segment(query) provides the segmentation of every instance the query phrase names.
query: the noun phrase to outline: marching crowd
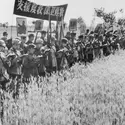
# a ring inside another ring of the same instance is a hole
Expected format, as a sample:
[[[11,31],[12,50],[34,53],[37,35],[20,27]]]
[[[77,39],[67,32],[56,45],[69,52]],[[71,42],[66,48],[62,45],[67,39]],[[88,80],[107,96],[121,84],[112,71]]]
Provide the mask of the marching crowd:
[[[49,37],[46,38],[47,35],[46,31],[42,31],[40,37],[34,36],[34,34],[29,34],[27,40],[27,36],[23,35],[14,39],[7,39],[8,34],[4,31],[3,36],[0,41],[0,82],[2,86],[3,90],[5,87],[5,83],[6,83],[11,79],[15,80],[14,79],[16,78],[17,80],[21,79],[26,83],[30,81],[31,76],[38,78],[40,75],[40,77],[44,77],[47,75],[51,75],[51,73],[72,67],[76,62],[82,63],[86,65],[87,63],[91,63],[95,58],[101,58],[101,56],[107,56],[111,54],[112,53],[114,54],[116,50],[125,48],[125,41],[124,32],[120,37],[117,33],[117,31],[113,32],[112,32],[96,33],[92,31],[91,32],[87,29],[85,34],[79,36],[77,40],[76,37],[76,33],[73,33],[67,32],[66,36],[60,41],[57,41],[56,37],[51,37],[51,41]]]

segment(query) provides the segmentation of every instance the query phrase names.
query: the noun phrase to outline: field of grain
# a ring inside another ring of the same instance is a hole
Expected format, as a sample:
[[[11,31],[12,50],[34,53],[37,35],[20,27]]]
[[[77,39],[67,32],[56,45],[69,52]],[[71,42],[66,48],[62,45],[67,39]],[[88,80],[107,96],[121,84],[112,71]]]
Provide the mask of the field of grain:
[[[115,54],[108,57],[97,60],[87,66],[77,64],[67,71],[65,71],[61,74],[53,74],[53,76],[49,78],[44,79],[40,79],[38,88],[37,83],[34,78],[28,87],[28,94],[24,95],[23,86],[23,82],[20,90],[20,96],[18,100],[13,100],[11,94],[5,93],[5,100],[3,104],[4,110],[4,117],[3,119],[4,125],[124,125],[125,123],[125,51],[120,51]]]

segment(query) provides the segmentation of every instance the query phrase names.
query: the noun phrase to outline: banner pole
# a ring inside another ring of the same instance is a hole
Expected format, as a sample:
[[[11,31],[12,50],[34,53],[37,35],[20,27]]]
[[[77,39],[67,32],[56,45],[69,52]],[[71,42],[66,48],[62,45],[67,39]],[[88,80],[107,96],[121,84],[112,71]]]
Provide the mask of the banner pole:
[[[49,41],[51,44],[51,16],[49,12],[49,30],[50,34]],[[49,8],[50,8],[50,7],[49,6]]]
[[[12,14],[12,18],[11,27],[11,37],[12,39],[12,34],[13,22],[13,16]]]
[[[61,36],[61,40],[63,36],[64,38],[64,20],[62,16],[61,27],[61,33],[62,31]]]
[[[56,25],[56,39],[59,40],[58,29],[59,21],[58,20],[58,16],[55,18],[57,18]]]

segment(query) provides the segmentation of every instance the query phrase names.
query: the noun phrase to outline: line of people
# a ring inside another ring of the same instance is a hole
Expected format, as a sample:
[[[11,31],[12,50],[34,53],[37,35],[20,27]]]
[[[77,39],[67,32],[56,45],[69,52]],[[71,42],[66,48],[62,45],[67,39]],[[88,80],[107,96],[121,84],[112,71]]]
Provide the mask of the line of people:
[[[77,40],[76,37],[76,33],[73,33],[67,32],[66,36],[61,41],[57,41],[55,37],[51,37],[51,43],[49,36],[47,39],[49,40],[46,40],[46,32],[42,30],[40,38],[35,38],[34,34],[30,34],[28,37],[28,42],[27,40],[27,36],[23,35],[20,37],[11,40],[7,40],[7,35],[8,35],[5,31],[3,34],[3,38],[1,38],[0,43],[0,82],[3,90],[4,89],[6,88],[5,83],[7,83],[10,79],[14,80],[15,79],[19,80],[17,81],[23,80],[24,83],[29,83],[32,76],[38,78],[38,76],[43,77],[47,75],[51,75],[51,73],[72,67],[76,62],[80,62],[86,65],[88,61],[90,63],[96,58],[101,58],[102,54],[103,56],[107,56],[112,53],[114,54],[116,50],[120,49],[121,48],[125,49],[125,38],[123,33],[121,38],[118,34],[117,36],[117,31],[113,33],[111,32],[101,34],[93,32],[89,32],[84,35],[80,35]]]

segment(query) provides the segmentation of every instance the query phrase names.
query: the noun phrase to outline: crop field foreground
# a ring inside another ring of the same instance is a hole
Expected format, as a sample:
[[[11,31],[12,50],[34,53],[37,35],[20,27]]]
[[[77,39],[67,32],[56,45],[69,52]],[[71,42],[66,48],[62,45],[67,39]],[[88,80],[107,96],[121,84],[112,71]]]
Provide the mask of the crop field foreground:
[[[120,51],[113,55],[108,56],[110,57],[105,57],[99,60],[95,60],[92,64],[88,64],[87,66],[77,64],[67,71],[65,71],[61,74],[53,74],[51,78],[42,79],[42,83],[39,79],[38,85],[35,80],[32,80],[28,87],[28,92],[24,97],[23,84],[20,92],[20,96],[18,100],[13,100],[10,94],[5,93],[5,100],[3,105],[4,107],[4,116],[3,121],[5,125],[125,125],[125,51]],[[39,88],[38,86],[39,83]]]

